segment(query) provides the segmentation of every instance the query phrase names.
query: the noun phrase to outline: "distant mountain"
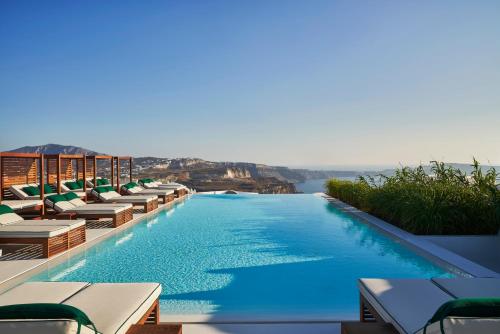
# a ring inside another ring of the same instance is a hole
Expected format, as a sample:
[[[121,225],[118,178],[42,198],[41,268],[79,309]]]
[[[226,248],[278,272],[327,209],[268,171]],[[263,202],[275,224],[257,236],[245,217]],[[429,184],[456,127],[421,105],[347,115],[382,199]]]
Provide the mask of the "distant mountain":
[[[26,146],[9,151],[9,152],[22,153],[29,153],[50,154],[72,154],[95,155],[104,155],[98,152],[79,147],[69,145],[49,144],[44,145],[34,146]]]

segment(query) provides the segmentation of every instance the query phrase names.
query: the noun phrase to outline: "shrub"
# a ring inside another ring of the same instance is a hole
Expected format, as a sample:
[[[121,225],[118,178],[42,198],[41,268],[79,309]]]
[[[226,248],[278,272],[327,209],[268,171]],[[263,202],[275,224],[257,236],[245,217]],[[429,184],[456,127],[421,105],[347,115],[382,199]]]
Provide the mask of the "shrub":
[[[484,174],[479,164],[475,159],[472,173],[468,176],[460,170],[438,162],[431,162],[432,175],[428,175],[422,166],[415,168],[404,167],[397,170],[393,176],[380,176],[379,180],[362,177],[355,181],[348,181],[335,179],[329,180],[326,184],[328,194],[360,209],[370,213],[410,232],[417,234],[453,234],[457,235],[472,234],[497,234],[500,227],[500,192],[495,185],[497,174],[495,169],[491,168]]]

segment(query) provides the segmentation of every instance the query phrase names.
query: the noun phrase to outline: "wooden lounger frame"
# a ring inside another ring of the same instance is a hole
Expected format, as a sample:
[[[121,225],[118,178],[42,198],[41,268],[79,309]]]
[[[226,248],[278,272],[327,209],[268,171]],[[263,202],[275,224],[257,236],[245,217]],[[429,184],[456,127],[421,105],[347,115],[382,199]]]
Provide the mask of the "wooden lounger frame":
[[[385,323],[384,319],[381,316],[362,294],[360,292],[360,321],[363,322],[380,322]]]
[[[155,325],[159,324],[159,314],[160,316],[159,307],[159,299],[156,299],[152,306],[148,309],[141,319],[136,323],[142,325],[147,324],[151,324]]]
[[[85,242],[86,240],[85,226],[81,226],[67,232],[57,236],[52,237],[32,238],[0,238],[0,244],[14,243],[17,244],[40,244],[42,247],[42,257],[47,258],[70,249],[81,244]]]
[[[76,216],[80,218],[96,219],[105,218],[112,218],[113,220],[113,227],[118,227],[132,220],[133,218],[133,208],[129,208],[127,209],[122,211],[115,214],[98,214],[94,213],[90,214],[82,213],[78,212],[78,213],[75,212]]]
[[[151,212],[152,211],[158,208],[158,198],[156,198],[151,201],[148,201],[148,202],[144,204],[144,208],[143,209],[145,213]]]
[[[185,188],[181,188],[183,189],[174,190],[174,194],[175,194],[177,198],[183,197],[183,196],[187,195],[188,192],[187,191]]]

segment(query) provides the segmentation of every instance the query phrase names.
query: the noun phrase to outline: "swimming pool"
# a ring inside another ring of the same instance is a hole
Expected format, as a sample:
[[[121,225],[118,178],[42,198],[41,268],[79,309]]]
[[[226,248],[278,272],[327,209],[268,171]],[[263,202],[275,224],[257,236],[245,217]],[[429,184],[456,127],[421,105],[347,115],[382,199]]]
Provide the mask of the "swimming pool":
[[[183,203],[160,213],[94,246],[59,265],[34,276],[32,280],[111,282],[152,281],[163,283],[160,305],[162,314],[203,315],[213,319],[264,318],[293,319],[355,319],[358,315],[358,294],[355,279],[362,277],[420,278],[452,276],[448,272],[417,254],[402,244],[371,227],[339,211],[322,198],[312,195],[196,195]]]

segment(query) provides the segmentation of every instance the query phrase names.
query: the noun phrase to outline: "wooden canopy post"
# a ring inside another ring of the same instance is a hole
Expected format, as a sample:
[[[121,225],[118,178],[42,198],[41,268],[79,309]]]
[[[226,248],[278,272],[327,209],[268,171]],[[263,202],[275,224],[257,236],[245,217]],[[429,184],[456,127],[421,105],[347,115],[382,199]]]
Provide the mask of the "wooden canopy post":
[[[1,204],[3,196],[3,164],[2,155],[0,152],[0,204]]]
[[[0,204],[1,204],[3,196],[3,164],[2,155],[0,152]]]
[[[97,187],[97,158],[95,155],[93,158],[93,182],[94,188]]]
[[[114,166],[114,157],[111,157],[111,185],[113,188],[115,183],[114,178],[114,173],[115,175]]]
[[[58,154],[56,159],[57,173],[57,193],[60,194],[61,192],[61,158],[60,154]],[[71,160],[70,161],[71,163]]]
[[[128,182],[133,182],[132,171],[132,157],[129,157],[129,169],[130,181]]]
[[[75,176],[75,180],[78,181],[79,169],[79,162],[77,158],[76,162],[75,171],[76,171]],[[85,159],[85,156],[82,157]]]
[[[42,153],[39,158],[40,172],[40,197],[43,202],[44,199],[44,183],[45,185],[44,178],[44,156]],[[41,214],[44,215],[45,213],[45,205],[42,205]]]
[[[116,157],[117,169],[117,192],[120,193],[120,176],[121,172],[120,167],[120,161],[118,157]]]
[[[83,158],[83,190],[85,194],[85,196],[84,200],[87,201],[87,186],[86,181],[87,163],[87,157],[86,154]],[[78,173],[77,176],[78,178]]]

